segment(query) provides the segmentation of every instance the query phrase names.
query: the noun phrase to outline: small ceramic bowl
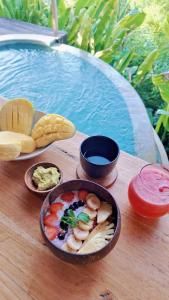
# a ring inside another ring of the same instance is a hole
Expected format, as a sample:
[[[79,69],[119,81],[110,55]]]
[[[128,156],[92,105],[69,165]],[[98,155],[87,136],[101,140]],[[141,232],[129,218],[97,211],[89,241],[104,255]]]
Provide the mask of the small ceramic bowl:
[[[48,162],[39,162],[39,163],[32,165],[25,173],[24,179],[26,184],[27,188],[33,192],[40,194],[46,195],[48,193],[52,191],[61,183],[62,183],[63,177],[62,172],[58,166],[56,164]],[[32,180],[32,176],[35,169],[40,166],[43,166],[45,168],[53,167],[57,168],[60,174],[60,176],[59,183],[57,185],[50,189],[42,191],[38,190],[36,186]]]
[[[91,181],[83,180],[72,180],[63,183],[54,189],[45,199],[41,208],[40,217],[40,226],[42,234],[46,244],[53,253],[59,258],[69,263],[74,264],[86,264],[94,262],[99,260],[106,256],[115,246],[118,240],[120,234],[121,226],[121,216],[120,211],[116,202],[111,194],[106,189],[99,185]],[[103,201],[108,203],[112,205],[112,208],[114,220],[113,221],[115,225],[115,230],[114,234],[112,238],[106,246],[95,252],[90,253],[86,254],[79,254],[67,252],[60,248],[54,245],[47,237],[45,233],[45,228],[43,220],[50,205],[60,194],[70,191],[75,190],[80,190],[84,189],[92,193],[94,193]]]

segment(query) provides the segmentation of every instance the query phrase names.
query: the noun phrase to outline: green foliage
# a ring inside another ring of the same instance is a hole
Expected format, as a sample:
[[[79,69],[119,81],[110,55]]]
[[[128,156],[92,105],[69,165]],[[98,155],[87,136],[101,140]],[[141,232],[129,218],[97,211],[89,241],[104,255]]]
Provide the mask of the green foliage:
[[[166,136],[169,131],[169,72],[167,73],[163,73],[158,75],[154,75],[152,79],[153,82],[159,89],[161,96],[165,103],[163,108],[162,110],[158,110],[157,112],[160,116],[157,123],[156,128],[157,133],[159,133],[162,127],[163,131],[162,138],[162,140],[165,140]]]
[[[121,73],[123,73],[128,65],[129,65],[130,61],[134,58],[135,54],[131,51],[126,51],[126,53],[123,53],[123,55],[119,60],[114,63],[114,66],[116,69],[117,70]]]
[[[25,21],[32,23],[42,24],[42,25],[46,26],[48,25],[49,11],[48,5],[43,2],[45,1],[39,0],[1,0],[0,3],[0,16],[3,16],[9,18],[17,19]]]
[[[156,50],[154,50],[147,56],[143,62],[139,67],[136,75],[133,82],[135,86],[136,85],[137,85],[142,81],[146,74],[152,70],[153,64],[156,60],[159,55],[159,51],[155,49]]]

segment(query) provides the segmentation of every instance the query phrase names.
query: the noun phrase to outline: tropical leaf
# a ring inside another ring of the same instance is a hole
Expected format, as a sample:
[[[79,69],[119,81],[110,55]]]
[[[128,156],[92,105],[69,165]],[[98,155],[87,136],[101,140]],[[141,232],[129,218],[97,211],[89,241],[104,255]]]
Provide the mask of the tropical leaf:
[[[67,6],[65,0],[56,0],[57,5],[58,7],[58,11],[61,12],[59,13],[63,15],[66,10]]]
[[[50,9],[49,8],[47,4],[42,0],[1,0],[0,3],[0,16],[3,16],[9,18],[19,19],[25,21],[39,24],[43,25],[47,25],[48,23],[48,13]]]
[[[58,24],[60,30],[65,29],[69,21],[69,17],[71,8],[70,7],[66,7],[65,11],[61,14],[59,14],[58,22],[59,26]]]
[[[69,27],[68,40],[69,43],[73,43],[75,38],[77,37],[77,34],[79,30],[80,29],[84,14],[86,10],[87,9],[82,9],[80,12],[79,16],[75,16],[74,20],[70,28]]]
[[[153,84],[157,86],[158,87],[162,98],[167,104],[163,109],[157,111],[157,114],[160,114],[160,116],[156,126],[156,131],[158,134],[163,124],[164,129],[162,137],[162,140],[164,140],[167,132],[169,132],[169,72],[165,72],[167,73],[163,73],[156,75],[155,74],[152,78]]]
[[[129,2],[131,1],[127,0],[119,0],[121,1],[116,1],[118,2],[117,13],[117,20],[120,20],[121,19],[126,15],[128,10],[129,10],[129,5],[130,3]]]
[[[122,57],[114,66],[116,69],[117,70],[121,73],[123,73],[126,68],[126,66],[127,68],[129,64],[132,59],[134,58],[135,54],[135,53],[131,51],[127,51]]]
[[[114,48],[112,47],[110,47],[101,51],[96,52],[95,55],[96,57],[101,59],[108,63],[111,63],[113,58]]]
[[[116,37],[117,36],[119,31],[123,29],[125,29],[127,33],[128,32],[132,31],[139,27],[144,21],[145,17],[145,13],[135,12],[131,13],[133,14],[129,14],[124,17],[117,23],[112,32],[112,38]]]
[[[97,0],[78,0],[77,2],[76,0],[75,7],[75,15],[78,15],[79,14],[81,9],[83,8],[87,8],[91,6],[89,5],[92,5],[94,1],[96,2]]]
[[[156,75],[155,74],[152,78],[153,84],[157,86],[159,88],[162,99],[166,102],[169,103],[169,72],[165,72],[167,73],[163,73]]]
[[[129,30],[133,30],[140,26],[143,22],[145,18],[145,16],[146,16],[144,12],[132,11],[134,12],[131,12],[120,20],[118,24],[119,27],[122,28],[127,28]]]
[[[156,127],[155,129],[157,133],[159,133],[161,128],[163,124],[163,122],[164,116],[160,116],[160,117],[157,122]]]
[[[93,31],[91,31],[89,43],[89,50],[92,55],[96,54],[95,53],[95,46],[94,35]]]
[[[106,41],[105,42],[105,48],[110,47],[113,43],[116,49],[118,49],[123,44],[125,36],[126,36],[126,31],[127,33],[126,29],[122,29],[118,31],[116,31],[116,34],[108,36],[110,37],[106,39],[108,40]]]
[[[96,1],[92,1],[92,2],[88,8],[87,10],[87,14],[91,17],[89,18],[92,18],[93,23],[96,21],[97,17],[97,13],[99,9],[103,2],[105,3],[105,1],[103,0],[94,0]]]
[[[78,33],[77,42],[78,47],[79,47],[84,50],[88,50],[90,39],[91,29],[92,21],[90,17],[86,15],[85,16],[83,19],[81,27]]]
[[[169,132],[169,117],[167,116],[163,116],[163,125],[166,131]]]
[[[115,0],[112,2],[111,9],[108,17],[107,18],[108,22],[106,23],[103,31],[101,35],[100,33],[100,38],[97,44],[97,40],[95,37],[95,42],[97,50],[101,50],[105,48],[111,47],[114,41],[111,37],[111,36],[113,29],[114,26],[117,20],[117,15],[116,13],[119,0]],[[100,22],[100,24],[98,26],[102,24]]]
[[[139,67],[136,75],[133,82],[135,86],[136,85],[139,84],[143,79],[146,74],[152,70],[153,65],[155,61],[159,55],[159,51],[156,49],[154,50],[150,53]]]
[[[163,26],[163,30],[167,38],[169,38],[169,14],[168,12]]]
[[[114,5],[116,2],[116,0],[111,0],[107,2],[103,8],[99,16],[99,21],[96,27],[95,34],[95,39],[96,49],[98,45],[99,47],[100,37],[103,35],[106,28],[106,26],[110,21],[110,17],[113,15],[114,11]]]

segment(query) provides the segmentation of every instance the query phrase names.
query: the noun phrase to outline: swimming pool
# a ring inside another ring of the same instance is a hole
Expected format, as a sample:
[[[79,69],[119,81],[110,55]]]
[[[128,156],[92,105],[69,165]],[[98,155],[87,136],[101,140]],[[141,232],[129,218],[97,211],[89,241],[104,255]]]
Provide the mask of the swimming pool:
[[[36,109],[50,113],[56,113],[64,115],[74,122],[78,130],[90,135],[102,134],[111,137],[117,141],[121,149],[126,151],[131,154],[138,155],[138,146],[136,142],[137,138],[130,111],[124,95],[110,77],[105,75],[104,68],[105,65],[102,61],[100,66],[94,63],[90,63],[90,59],[84,59],[83,55],[75,55],[74,51],[64,51],[60,45],[51,44],[50,47],[37,43],[33,43],[29,40],[24,41],[20,40],[10,42],[0,43],[0,94],[8,99],[18,97],[22,97],[27,98],[32,101]],[[140,149],[144,147],[140,143]],[[68,49],[73,47],[65,46]],[[118,79],[114,77],[116,83]],[[153,155],[154,149],[151,147]],[[94,58],[95,61],[100,61]]]

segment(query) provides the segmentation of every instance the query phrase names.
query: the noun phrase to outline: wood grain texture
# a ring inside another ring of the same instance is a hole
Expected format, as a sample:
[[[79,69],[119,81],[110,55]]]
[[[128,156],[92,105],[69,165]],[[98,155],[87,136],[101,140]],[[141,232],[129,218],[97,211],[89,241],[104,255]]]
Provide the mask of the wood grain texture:
[[[0,283],[0,300],[54,300],[126,300],[169,300],[169,219],[167,215],[156,221],[147,220],[137,216],[133,213],[128,201],[127,192],[128,184],[132,177],[138,172],[145,162],[122,152],[117,166],[118,170],[118,179],[110,190],[119,205],[122,215],[122,229],[120,238],[114,250],[104,259],[96,263],[84,267],[66,264],[55,257],[45,245],[40,234],[39,221],[39,213],[43,198],[27,190],[24,184],[24,172],[34,163],[40,161],[47,161],[55,163],[63,170],[63,181],[76,178],[76,167],[79,161],[79,146],[85,136],[77,132],[75,137],[69,140],[57,142],[45,153],[33,160],[14,162],[0,162],[0,169]]]

